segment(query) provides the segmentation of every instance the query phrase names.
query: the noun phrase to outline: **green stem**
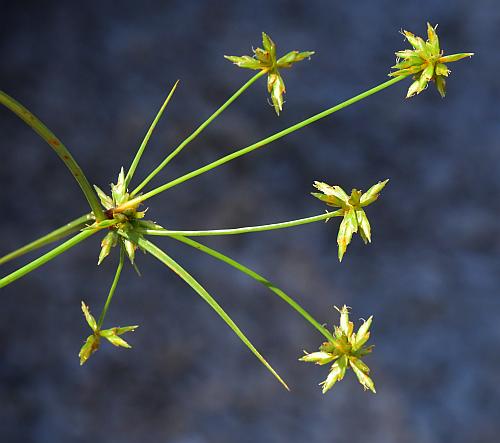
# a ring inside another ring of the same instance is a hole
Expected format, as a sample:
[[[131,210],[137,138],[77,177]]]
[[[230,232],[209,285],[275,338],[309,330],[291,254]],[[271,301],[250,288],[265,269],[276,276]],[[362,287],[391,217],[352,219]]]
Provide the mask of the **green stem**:
[[[258,79],[267,73],[264,71],[260,71],[249,80],[239,89],[218,109],[187,138],[170,154],[163,160],[161,164],[148,175],[138,187],[134,189],[131,195],[133,197],[139,192],[178,154],[193,140],[214,120],[230,105],[247,89]]]
[[[82,190],[97,220],[103,220],[105,217],[100,203],[92,187],[78,164],[69,151],[58,137],[57,137],[33,114],[17,101],[0,90],[0,103],[7,107],[26,123],[42,138],[47,142],[65,164],[70,171]]]
[[[125,180],[125,187],[129,187],[128,186],[134,174],[145,149],[154,130],[163,113],[178,85],[179,80],[177,80],[168,95],[164,102],[150,126],[138,150],[128,171]]]
[[[97,232],[97,230],[85,230],[40,257],[15,271],[0,280],[0,288],[4,287],[27,274],[33,271],[79,243]]]
[[[249,153],[308,125],[349,106],[382,90],[406,78],[406,76],[399,76],[383,83],[337,105],[313,116],[279,132],[247,147],[239,150],[182,176],[133,199],[115,209],[118,213],[130,207],[134,207],[141,202],[177,185],[237,158]]]
[[[173,238],[222,261],[235,268],[259,282],[265,286],[287,303],[312,325],[329,341],[333,341],[334,339],[331,333],[322,325],[317,321],[303,308],[294,300],[283,291],[277,287],[271,282],[251,269],[247,267],[219,252],[193,240],[176,234]]]
[[[93,221],[94,219],[92,214],[86,214],[43,236],[0,258],[0,265],[46,245],[61,239],[72,233],[78,231],[86,225],[89,221]]]
[[[148,252],[168,267],[183,280],[217,313],[239,338],[259,360],[277,379],[288,391],[289,389],[285,382],[265,359],[231,318],[211,295],[179,264],[163,251],[148,240],[142,237],[135,238],[131,239],[125,232],[123,236],[137,242],[140,248]]]
[[[120,255],[119,262],[112,284],[108,294],[108,296],[103,309],[99,318],[97,326],[97,330],[100,330],[112,299],[118,283],[124,263],[124,247],[120,245]]]
[[[184,236],[188,237],[199,236],[216,236],[241,234],[287,228],[320,221],[343,215],[343,210],[341,209],[336,211],[330,212],[316,216],[299,219],[286,222],[255,226],[231,229],[203,230],[179,231],[160,229],[138,229],[138,232],[148,235],[157,236]]]

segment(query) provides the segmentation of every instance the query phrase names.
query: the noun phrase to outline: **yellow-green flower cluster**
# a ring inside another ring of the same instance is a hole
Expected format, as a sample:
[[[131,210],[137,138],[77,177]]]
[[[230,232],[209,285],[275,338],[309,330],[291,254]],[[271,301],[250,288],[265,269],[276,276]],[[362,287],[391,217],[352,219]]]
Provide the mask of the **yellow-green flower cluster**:
[[[129,201],[130,195],[126,187],[124,171],[122,167],[116,184],[111,183],[111,196],[109,196],[103,191],[95,185],[94,186],[101,203],[105,209],[105,214],[109,219],[115,221],[105,221],[100,223],[99,226],[104,226],[107,222],[112,223],[108,232],[101,242],[101,249],[98,261],[99,265],[108,256],[112,248],[116,246],[120,240],[132,265],[134,265],[135,253],[137,245],[131,241],[119,236],[119,232],[132,232],[136,226],[147,229],[158,229],[160,226],[151,221],[143,221],[146,211],[136,211],[139,203],[120,212],[114,210],[119,206]]]
[[[114,345],[118,347],[131,348],[131,346],[119,336],[127,332],[135,330],[139,325],[120,327],[114,327],[109,329],[103,330],[100,329],[95,319],[90,312],[88,307],[82,300],[81,307],[87,322],[93,332],[86,340],[85,344],[82,347],[78,355],[80,359],[80,365],[84,364],[92,354],[98,350],[100,345],[100,339],[104,338]]]
[[[365,244],[371,241],[371,227],[365,212],[363,208],[369,205],[378,199],[380,193],[389,180],[388,179],[374,185],[365,193],[356,189],[352,189],[350,197],[340,186],[331,186],[323,182],[314,181],[314,186],[322,193],[312,193],[313,196],[325,202],[329,206],[338,207],[342,208],[335,215],[344,217],[340,225],[337,238],[338,248],[338,257],[341,262],[354,233],[359,232]]]
[[[436,32],[436,28],[427,23],[427,33],[428,37],[427,41],[405,30],[402,33],[414,49],[403,50],[396,52],[397,62],[392,68],[397,70],[388,75],[395,77],[403,75],[413,75],[414,82],[411,85],[407,94],[407,98],[419,93],[427,88],[429,81],[435,82],[438,91],[444,99],[446,92],[446,79],[449,75],[450,71],[445,63],[453,62],[466,57],[471,57],[474,53],[460,53],[444,56],[443,52],[440,48],[439,39]]]
[[[335,326],[334,333],[334,340],[323,343],[320,347],[318,352],[307,353],[299,359],[300,361],[311,362],[321,365],[328,364],[334,362],[326,379],[321,384],[323,394],[333,387],[336,382],[343,379],[347,370],[349,367],[353,370],[364,389],[368,389],[374,393],[376,392],[374,383],[369,375],[370,371],[369,367],[360,358],[372,352],[373,346],[365,346],[370,336],[369,330],[372,323],[373,316],[371,316],[361,325],[356,333],[354,331],[354,326],[353,322],[349,321],[349,308],[345,305],[340,309],[336,308],[340,313],[340,326]]]
[[[286,91],[284,82],[279,71],[282,68],[289,68],[295,63],[310,57],[315,53],[312,51],[298,52],[300,51],[292,51],[278,59],[276,55],[276,45],[267,34],[263,32],[262,35],[263,48],[258,48],[253,50],[255,56],[225,56],[225,58],[231,61],[239,67],[256,70],[261,70],[267,73],[267,86],[275,110],[278,115],[282,111],[283,105],[283,95]]]

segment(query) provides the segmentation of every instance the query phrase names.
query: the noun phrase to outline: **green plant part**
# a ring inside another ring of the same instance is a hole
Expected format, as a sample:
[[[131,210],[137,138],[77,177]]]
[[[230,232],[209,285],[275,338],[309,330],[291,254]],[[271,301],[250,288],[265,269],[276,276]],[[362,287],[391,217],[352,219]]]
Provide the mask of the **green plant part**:
[[[365,346],[370,336],[369,330],[372,322],[373,316],[371,316],[361,325],[356,333],[354,331],[354,326],[353,322],[349,321],[349,308],[345,305],[340,309],[336,308],[340,314],[340,325],[334,327],[334,339],[321,345],[318,352],[308,353],[304,351],[305,355],[299,359],[300,361],[311,362],[321,365],[328,364],[334,362],[326,379],[321,384],[323,394],[332,388],[336,382],[343,379],[347,369],[351,366],[359,381],[364,388],[376,393],[374,382],[369,376],[370,370],[368,366],[360,359],[373,351],[373,346]]]
[[[296,51],[292,51],[278,59],[276,56],[276,45],[267,34],[263,32],[262,35],[263,48],[258,48],[253,50],[255,56],[225,56],[225,58],[231,61],[239,67],[256,70],[260,70],[266,72],[268,77],[267,86],[268,92],[270,93],[272,102],[277,115],[282,111],[284,101],[282,96],[286,91],[285,85],[280,73],[280,69],[285,68],[289,68],[295,63],[311,57],[315,51],[306,51],[302,52]]]
[[[110,224],[108,233],[106,234],[101,243],[101,249],[98,261],[98,266],[108,256],[112,248],[118,244],[119,240],[123,246],[132,265],[135,265],[135,252],[138,246],[127,239],[119,237],[119,232],[131,232],[138,228],[145,229],[162,228],[151,221],[142,222],[146,211],[136,211],[139,204],[128,207],[125,211],[115,212],[115,208],[128,202],[130,198],[126,185],[125,174],[122,167],[116,184],[111,184],[111,196],[106,195],[98,186],[94,185],[97,194],[105,210],[104,214],[109,219],[94,226],[104,227],[106,223]]]
[[[50,146],[63,162],[79,185],[93,212],[95,218],[100,221],[104,219],[104,215],[98,201],[97,197],[93,191],[89,182],[82,169],[73,157],[69,150],[55,134],[40,120],[32,113],[20,103],[2,91],[0,91],[0,103],[6,107],[19,117],[29,126]]]
[[[475,53],[461,53],[445,56],[440,48],[439,39],[436,32],[437,25],[434,27],[427,23],[427,31],[428,37],[427,41],[405,30],[402,33],[414,49],[403,50],[395,53],[397,58],[396,63],[392,68],[397,70],[390,73],[389,76],[396,77],[403,75],[413,75],[414,81],[408,90],[407,98],[419,93],[426,89],[429,81],[435,82],[438,91],[444,99],[446,92],[446,79],[451,72],[447,67],[445,63],[457,61],[466,57],[472,57]]]
[[[258,273],[227,256],[187,237],[247,234],[289,228],[339,217],[343,218],[339,231],[339,259],[341,260],[354,233],[359,231],[365,243],[371,241],[370,225],[363,208],[376,200],[388,180],[376,184],[365,193],[354,189],[349,197],[340,187],[318,182],[314,185],[322,192],[312,194],[329,205],[339,209],[327,213],[283,222],[239,228],[200,230],[165,229],[152,221],[144,220],[145,211],[137,210],[143,202],[167,190],[250,153],[375,94],[403,80],[410,75],[428,76],[430,60],[428,44],[435,45],[441,63],[457,60],[470,54],[442,57],[434,33],[425,44],[416,38],[412,41],[422,49],[396,53],[410,63],[419,58],[419,64],[402,67],[388,80],[247,146],[233,151],[211,162],[147,191],[142,191],[164,168],[261,77],[268,76],[268,89],[277,114],[282,110],[285,87],[279,69],[291,67],[295,63],[311,56],[313,52],[292,51],[280,58],[276,59],[276,46],[267,35],[263,33],[263,48],[255,49],[254,56],[226,57],[241,67],[260,71],[249,79],[188,136],[183,140],[129,193],[129,187],[152,134],[175,91],[178,83],[174,84],[150,126],[126,174],[121,170],[116,184],[111,184],[111,195],[107,194],[97,187],[93,188],[69,151],[42,122],[11,97],[0,91],[0,103],[16,114],[49,144],[64,162],[83,191],[92,212],[75,219],[40,238],[0,258],[0,265],[27,253],[81,231],[42,255],[0,279],[0,289],[21,278],[100,231],[107,230],[101,244],[99,264],[107,257],[114,246],[119,246],[119,261],[111,287],[98,321],[92,317],[86,305],[82,302],[82,309],[92,332],[79,352],[82,365],[98,348],[102,337],[116,346],[130,347],[120,336],[126,332],[133,331],[137,326],[119,328],[101,329],[114,294],[125,262],[125,254],[135,268],[135,252],[139,248],[161,262],[188,284],[198,296],[208,304],[265,367],[288,389],[284,381],[216,300],[193,276],[168,254],[149,241],[147,236],[166,236],[195,248],[231,266],[269,288],[271,292],[284,301],[322,334],[327,340],[318,353],[309,354],[301,360],[320,363],[335,362],[323,387],[325,391],[343,377],[348,365],[354,370],[363,386],[374,391],[373,383],[368,376],[369,370],[359,358],[372,350],[363,346],[369,335],[370,318],[354,336],[346,307],[341,310],[341,325],[333,335],[292,298]],[[436,83],[444,92],[444,82],[437,77],[445,75],[437,63],[429,80],[436,76]]]
[[[340,207],[339,214],[344,217],[340,225],[337,238],[338,248],[338,257],[341,262],[354,233],[359,232],[365,244],[371,241],[371,229],[369,221],[363,208],[369,205],[378,199],[380,193],[389,180],[387,179],[374,185],[365,193],[356,189],[352,189],[350,197],[340,186],[331,186],[322,182],[315,181],[314,186],[322,193],[310,193],[314,196],[324,202],[329,206]]]
[[[122,327],[115,327],[101,331],[100,326],[90,312],[88,307],[82,300],[81,307],[86,320],[93,333],[87,338],[78,355],[80,359],[80,365],[82,365],[89,359],[91,355],[99,349],[101,338],[104,338],[116,347],[132,348],[123,338],[119,337],[127,332],[131,332],[138,328],[139,325]]]

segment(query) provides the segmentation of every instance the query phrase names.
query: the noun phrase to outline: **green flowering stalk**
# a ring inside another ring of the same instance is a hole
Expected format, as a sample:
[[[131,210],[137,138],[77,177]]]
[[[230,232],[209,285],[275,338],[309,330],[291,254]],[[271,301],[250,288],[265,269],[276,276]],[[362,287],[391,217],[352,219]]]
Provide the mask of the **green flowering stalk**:
[[[104,338],[117,347],[131,348],[131,346],[123,339],[120,336],[127,332],[133,331],[139,327],[139,325],[122,327],[115,327],[103,330],[102,326],[109,307],[117,286],[124,264],[124,257],[126,249],[122,244],[120,251],[120,257],[117,269],[103,309],[97,322],[93,316],[92,316],[88,307],[82,300],[81,307],[88,325],[92,329],[92,334],[87,338],[78,355],[80,359],[80,365],[82,365],[89,359],[91,355],[99,349],[101,338]]]
[[[338,257],[341,262],[354,233],[358,232],[366,245],[371,240],[371,229],[369,221],[363,208],[369,205],[377,200],[382,190],[389,180],[387,179],[374,185],[365,193],[356,189],[352,189],[350,196],[339,186],[331,186],[322,182],[315,181],[314,186],[322,193],[310,193],[315,197],[326,203],[329,206],[342,208],[335,212],[333,216],[342,216],[343,218],[339,228],[337,240],[338,246]]]
[[[402,33],[414,49],[403,50],[396,52],[397,62],[392,68],[397,70],[388,74],[393,77],[397,77],[403,75],[412,75],[414,80],[409,89],[406,97],[408,98],[420,93],[427,88],[429,81],[435,82],[438,91],[443,99],[446,93],[446,79],[451,72],[445,63],[453,62],[468,57],[472,57],[475,53],[460,53],[444,56],[443,52],[440,48],[439,39],[436,32],[436,28],[427,23],[427,31],[428,37],[427,41],[405,30]]]
[[[285,85],[282,77],[280,73],[280,69],[285,68],[290,68],[294,64],[307,58],[308,59],[316,52],[312,51],[306,51],[302,52],[296,51],[292,51],[277,59],[276,52],[276,45],[267,34],[263,32],[262,37],[263,48],[258,48],[253,50],[255,56],[226,56],[224,57],[238,66],[237,67],[255,70],[259,70],[267,74],[268,78],[267,85],[276,114],[279,115],[283,107],[283,95],[286,91]]]
[[[295,124],[148,191],[142,192],[143,188],[244,92],[261,77],[267,74],[268,86],[276,113],[282,112],[285,88],[280,70],[311,56],[313,52],[292,51],[280,58],[276,58],[276,46],[267,35],[263,33],[263,48],[255,49],[254,56],[226,57],[243,68],[254,69],[260,71],[248,80],[188,136],[183,140],[133,190],[128,190],[152,134],[172,97],[178,83],[174,84],[151,124],[127,171],[121,170],[116,183],[111,185],[111,195],[107,194],[98,187],[93,188],[67,147],[34,115],[10,96],[0,90],[0,102],[24,121],[56,152],[73,176],[87,199],[91,212],[75,219],[40,238],[0,258],[0,265],[41,247],[72,236],[44,254],[0,279],[0,288],[6,287],[90,237],[104,230],[106,234],[102,240],[98,263],[102,262],[111,252],[114,245],[119,247],[119,260],[113,281],[98,322],[93,318],[84,302],[81,307],[92,331],[79,353],[82,365],[98,348],[102,337],[116,346],[130,347],[120,336],[138,327],[132,326],[102,330],[102,326],[120,278],[126,256],[135,268],[135,250],[140,249],[158,260],[186,283],[203,301],[207,303],[254,355],[287,390],[287,385],[213,296],[178,262],[149,239],[155,236],[165,236],[188,245],[229,265],[265,286],[299,314],[327,339],[320,352],[303,357],[303,361],[335,362],[323,387],[326,391],[343,376],[349,364],[364,386],[374,391],[373,383],[368,376],[369,370],[359,358],[372,349],[363,346],[368,338],[371,317],[354,336],[346,307],[341,310],[341,326],[331,333],[290,296],[261,275],[233,259],[190,238],[196,236],[227,235],[242,234],[289,228],[342,216],[338,239],[340,261],[354,233],[359,232],[365,242],[371,242],[371,228],[363,208],[376,200],[387,181],[377,183],[365,193],[353,189],[349,197],[339,186],[330,186],[319,181],[314,184],[322,192],[313,194],[328,205],[339,209],[327,213],[284,222],[239,228],[204,230],[185,230],[165,229],[155,222],[144,220],[145,211],[139,210],[141,204],[167,190],[269,144],[398,83],[410,75],[418,76],[419,89],[434,79],[443,92],[443,81],[439,76],[446,77],[442,64],[471,54],[442,57],[436,35],[430,33],[428,43],[407,36],[416,51],[396,53],[407,62],[408,66],[398,66],[399,71],[391,74],[393,78]]]
[[[340,309],[336,308],[340,314],[340,325],[334,327],[334,338],[320,346],[318,352],[308,353],[305,350],[305,355],[299,359],[300,361],[311,362],[321,365],[328,364],[334,362],[326,379],[321,384],[323,394],[332,388],[337,381],[341,381],[349,367],[354,371],[360,383],[364,388],[376,393],[375,386],[369,375],[370,371],[369,367],[365,364],[361,358],[372,352],[374,346],[365,346],[370,336],[369,330],[372,323],[373,316],[370,316],[359,328],[357,332],[354,332],[354,326],[353,322],[349,321],[349,308],[345,305]]]

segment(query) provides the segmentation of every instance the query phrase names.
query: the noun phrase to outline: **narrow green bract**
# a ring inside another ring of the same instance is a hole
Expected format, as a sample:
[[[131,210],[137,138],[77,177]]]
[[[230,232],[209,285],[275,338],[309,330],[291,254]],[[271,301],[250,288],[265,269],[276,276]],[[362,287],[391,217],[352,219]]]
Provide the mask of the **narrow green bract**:
[[[0,104],[3,104],[20,118],[29,126],[50,146],[63,162],[73,176],[80,187],[92,210],[94,215],[97,220],[104,220],[104,215],[94,192],[87,178],[82,169],[76,161],[69,150],[55,134],[31,112],[21,104],[2,91],[0,91]]]

